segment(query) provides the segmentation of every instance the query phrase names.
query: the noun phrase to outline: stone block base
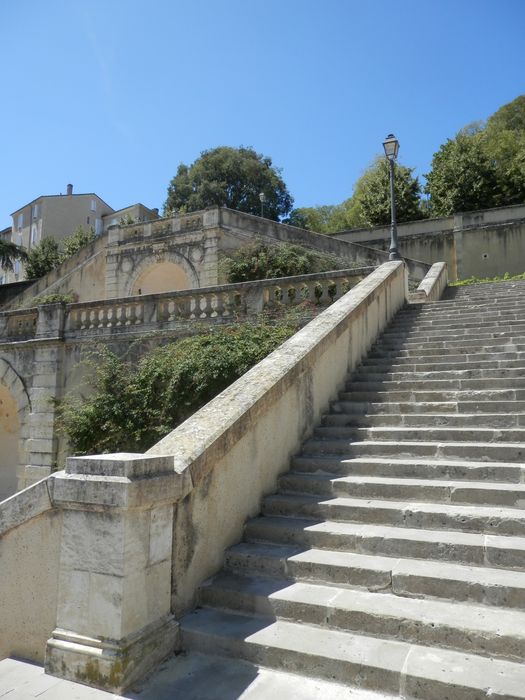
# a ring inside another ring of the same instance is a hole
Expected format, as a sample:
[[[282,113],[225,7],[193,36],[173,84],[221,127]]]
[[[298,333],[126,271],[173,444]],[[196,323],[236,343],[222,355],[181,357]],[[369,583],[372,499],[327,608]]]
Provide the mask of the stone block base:
[[[142,630],[140,634],[117,642],[109,640],[84,637],[65,630],[56,629],[47,644],[45,663],[45,670],[48,674],[101,689],[112,693],[121,694],[133,683],[142,678],[178,647],[178,624],[171,615]]]

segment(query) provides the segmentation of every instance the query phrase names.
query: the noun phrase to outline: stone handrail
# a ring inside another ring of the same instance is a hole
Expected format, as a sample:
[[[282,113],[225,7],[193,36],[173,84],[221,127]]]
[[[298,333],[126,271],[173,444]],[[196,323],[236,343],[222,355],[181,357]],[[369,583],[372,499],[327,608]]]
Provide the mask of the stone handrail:
[[[438,301],[441,297],[448,283],[448,275],[447,266],[445,262],[434,263],[420,284],[415,292],[411,293],[409,298],[412,303],[425,303],[431,301]]]
[[[240,316],[257,314],[266,309],[279,306],[293,306],[308,300],[319,305],[330,304],[338,299],[374,269],[369,267],[303,275],[298,276],[232,284],[189,290],[73,304],[68,305],[65,329],[66,337],[86,333],[97,334],[125,332],[164,328],[177,323],[189,321],[204,321],[227,322]]]

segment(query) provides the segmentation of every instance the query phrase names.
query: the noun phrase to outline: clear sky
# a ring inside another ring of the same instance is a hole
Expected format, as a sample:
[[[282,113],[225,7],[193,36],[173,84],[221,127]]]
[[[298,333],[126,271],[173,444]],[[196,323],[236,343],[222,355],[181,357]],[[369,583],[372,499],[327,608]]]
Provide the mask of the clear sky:
[[[1,54],[0,81],[2,92],[1,124],[0,229],[10,224],[10,213],[41,194],[59,194],[71,181],[77,193],[94,191],[116,209],[137,202],[162,208],[168,183],[180,162],[192,163],[202,150],[221,145],[250,146],[274,159],[298,206],[338,203],[351,195],[353,184],[379,151],[385,134],[393,131],[400,140],[400,161],[421,175],[428,171],[433,152],[467,123],[485,119],[502,105],[525,93],[525,0],[187,0],[0,0]]]

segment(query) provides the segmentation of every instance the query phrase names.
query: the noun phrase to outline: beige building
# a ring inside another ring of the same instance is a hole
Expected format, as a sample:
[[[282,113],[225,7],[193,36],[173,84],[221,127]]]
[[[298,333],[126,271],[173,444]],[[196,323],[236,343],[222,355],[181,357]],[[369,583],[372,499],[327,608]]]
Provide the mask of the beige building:
[[[66,194],[40,196],[12,213],[12,228],[1,232],[9,240],[29,251],[45,238],[54,238],[59,241],[70,235],[81,225],[86,229],[92,228],[97,236],[101,234],[110,226],[124,222],[138,221],[145,222],[158,217],[158,210],[149,209],[140,203],[116,211],[95,193],[73,194],[73,185],[67,184]],[[24,278],[23,265],[16,261],[13,272],[0,269],[0,284],[19,281]]]

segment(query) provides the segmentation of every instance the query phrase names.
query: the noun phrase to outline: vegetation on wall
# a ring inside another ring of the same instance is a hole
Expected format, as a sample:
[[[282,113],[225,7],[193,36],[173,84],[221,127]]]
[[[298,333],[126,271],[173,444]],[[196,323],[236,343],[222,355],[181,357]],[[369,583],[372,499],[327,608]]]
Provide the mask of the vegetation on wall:
[[[61,250],[58,242],[53,237],[45,238],[37,245],[32,248],[27,255],[26,270],[26,279],[34,279],[42,277],[47,274],[73,255],[77,253],[80,249],[94,241],[96,237],[93,228],[85,229],[80,225],[71,235],[63,239]]]
[[[26,279],[34,279],[42,277],[58,266],[61,261],[61,256],[58,243],[54,238],[44,238],[41,242],[30,250],[27,257],[27,261],[25,269]]]
[[[6,270],[13,271],[14,262],[18,260],[24,263],[27,259],[27,253],[24,248],[21,247],[10,241],[0,238],[0,267]]]
[[[232,283],[283,277],[327,271],[352,267],[352,263],[336,257],[310,250],[298,245],[287,244],[277,245],[267,245],[260,240],[256,240],[239,248],[232,256],[223,259],[222,266],[228,282]]]
[[[449,282],[449,286],[467,286],[472,284],[487,283],[492,283],[504,281],[525,281],[525,272],[523,273],[511,276],[507,271],[503,276],[495,276],[491,278],[479,278],[474,276],[453,282]]]
[[[168,188],[168,195],[164,206],[165,214],[191,212],[214,205],[223,206],[243,212],[259,215],[261,211],[260,192],[265,194],[264,213],[265,218],[276,220],[289,213],[293,205],[293,200],[281,176],[279,169],[273,166],[271,158],[261,155],[252,148],[240,147],[220,147],[202,152],[199,158],[190,166],[181,163]]]
[[[297,330],[298,323],[289,319],[273,324],[263,321],[215,329],[156,348],[141,358],[137,363],[120,359],[105,346],[100,346],[93,354],[89,362],[93,370],[93,393],[86,397],[65,399],[58,407],[61,425],[67,436],[74,454],[102,453],[124,451],[145,451],[276,348]]]

